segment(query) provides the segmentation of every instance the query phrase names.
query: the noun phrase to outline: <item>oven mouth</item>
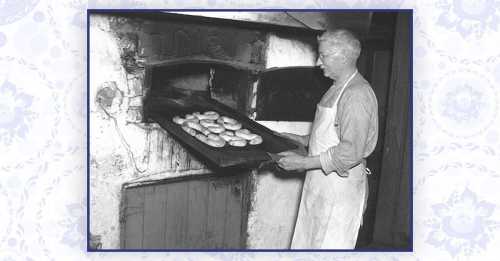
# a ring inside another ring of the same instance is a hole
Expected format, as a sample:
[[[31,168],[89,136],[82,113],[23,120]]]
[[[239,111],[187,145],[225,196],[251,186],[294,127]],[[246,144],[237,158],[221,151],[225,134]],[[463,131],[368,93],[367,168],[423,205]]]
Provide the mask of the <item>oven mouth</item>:
[[[262,68],[256,66],[217,61],[212,59],[180,59],[170,61],[146,65],[146,82],[147,90],[144,106],[144,121],[157,123],[178,141],[201,158],[210,166],[214,166],[222,168],[239,167],[255,167],[262,162],[268,161],[271,159],[267,152],[276,153],[297,148],[296,145],[277,135],[271,130],[252,120],[248,117],[251,104],[252,90]],[[243,148],[234,148],[228,145],[222,148],[216,148],[206,145],[184,131],[180,125],[173,123],[173,117],[185,115],[196,111],[200,112],[209,111],[215,111],[222,115],[238,120],[245,128],[261,136],[264,140],[262,144],[249,146]]]
[[[207,99],[213,99],[225,104],[243,114],[248,114],[252,111],[250,98],[251,94],[251,89],[259,74],[264,68],[260,65],[215,59],[202,56],[194,56],[190,57],[179,58],[146,64],[144,83],[146,94],[144,99],[143,116],[143,122],[150,122],[151,112],[155,110],[153,101],[160,99],[168,99],[170,103],[175,102],[183,104],[186,100]]]

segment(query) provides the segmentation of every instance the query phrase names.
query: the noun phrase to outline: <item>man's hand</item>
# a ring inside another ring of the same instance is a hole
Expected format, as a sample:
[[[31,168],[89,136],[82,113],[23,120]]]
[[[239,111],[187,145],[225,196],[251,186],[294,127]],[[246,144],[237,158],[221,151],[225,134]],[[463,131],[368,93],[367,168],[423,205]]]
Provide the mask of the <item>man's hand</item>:
[[[298,172],[312,169],[316,169],[321,168],[321,164],[319,156],[303,156],[294,151],[287,151],[277,154],[283,157],[277,162],[278,166],[288,171],[298,171]]]
[[[277,162],[279,166],[285,170],[290,171],[303,171],[307,169],[306,166],[307,157],[302,156],[292,151],[287,151],[280,153],[277,155],[284,156]]]

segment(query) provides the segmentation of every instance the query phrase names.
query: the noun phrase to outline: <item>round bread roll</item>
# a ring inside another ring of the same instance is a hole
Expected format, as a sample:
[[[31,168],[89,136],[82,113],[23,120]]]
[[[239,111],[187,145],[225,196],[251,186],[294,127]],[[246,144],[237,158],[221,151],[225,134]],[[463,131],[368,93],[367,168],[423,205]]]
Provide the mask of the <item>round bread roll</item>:
[[[247,140],[251,140],[255,138],[259,135],[251,133],[249,130],[245,129],[240,129],[235,131],[235,135],[239,137],[243,138]]]
[[[182,118],[178,116],[174,116],[176,117],[172,117],[174,118],[172,119],[174,123],[181,125],[184,123],[185,119]]]
[[[192,136],[194,136],[198,133],[195,130],[187,126],[184,125],[180,127],[186,132]]]
[[[255,133],[256,137],[250,140],[249,143],[251,145],[257,145],[262,143],[263,141],[262,137],[260,135],[256,135]]]

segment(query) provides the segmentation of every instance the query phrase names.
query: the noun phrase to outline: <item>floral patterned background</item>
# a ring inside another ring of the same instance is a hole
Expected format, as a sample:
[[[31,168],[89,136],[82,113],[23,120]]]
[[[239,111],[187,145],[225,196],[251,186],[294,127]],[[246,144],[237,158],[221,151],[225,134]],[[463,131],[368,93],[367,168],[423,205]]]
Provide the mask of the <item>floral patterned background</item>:
[[[0,260],[264,260],[497,260],[496,247],[500,245],[500,151],[500,121],[499,116],[500,86],[495,82],[500,81],[500,0],[383,1],[357,0],[352,1],[282,0],[267,1],[258,5],[254,1],[212,0],[191,1],[177,0],[142,1],[134,0],[76,0],[62,1],[9,0],[0,2],[0,149]],[[414,253],[294,253],[288,252],[266,253],[251,252],[229,253],[86,253],[86,8],[215,8],[414,8],[414,66],[413,101],[414,123],[414,167],[413,184],[414,214]]]

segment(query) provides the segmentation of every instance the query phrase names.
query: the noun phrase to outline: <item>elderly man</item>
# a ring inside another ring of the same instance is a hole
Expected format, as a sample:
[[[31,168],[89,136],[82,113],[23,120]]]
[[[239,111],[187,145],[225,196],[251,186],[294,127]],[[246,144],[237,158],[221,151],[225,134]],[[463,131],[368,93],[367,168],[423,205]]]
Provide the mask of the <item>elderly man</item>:
[[[319,38],[319,56],[317,62],[326,76],[334,80],[333,84],[318,103],[310,135],[302,136],[283,133],[289,138],[308,146],[308,156],[301,156],[290,151],[281,153],[283,157],[277,162],[284,170],[307,171],[304,183],[298,215],[292,241],[291,248],[317,249],[354,249],[366,202],[368,190],[366,174],[370,173],[366,166],[366,157],[370,155],[376,146],[378,131],[377,99],[370,85],[357,70],[356,63],[361,51],[360,42],[348,30],[337,30],[324,32]]]

